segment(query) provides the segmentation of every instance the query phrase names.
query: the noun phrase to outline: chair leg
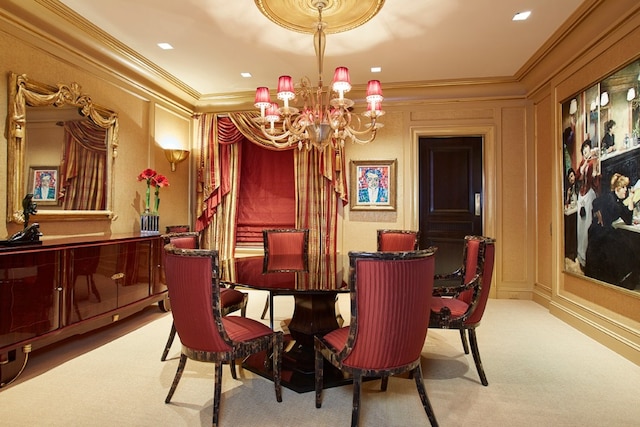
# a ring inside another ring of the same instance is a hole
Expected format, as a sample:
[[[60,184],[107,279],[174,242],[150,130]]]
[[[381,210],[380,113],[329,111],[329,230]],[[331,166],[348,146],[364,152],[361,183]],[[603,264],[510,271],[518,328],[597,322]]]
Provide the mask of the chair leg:
[[[389,376],[387,375],[383,375],[381,379],[381,391],[386,391],[387,389]]]
[[[468,329],[470,345],[471,347],[472,353],[477,370],[481,380],[481,382],[484,386],[488,386],[488,381],[485,374],[482,364],[479,352],[475,330],[475,328],[470,328],[472,329]]]
[[[213,412],[213,416],[212,425],[217,427],[218,423],[221,396],[222,374],[222,362],[217,362],[215,365],[214,393]]]
[[[469,354],[469,348],[464,328],[462,328],[459,330],[464,352],[465,354]]]
[[[282,402],[281,372],[281,358],[283,350],[283,337],[282,333],[274,333],[272,348],[273,346],[273,375],[276,398],[278,402]]]
[[[177,370],[172,383],[171,387],[165,400],[165,403],[169,403],[173,395],[182,375],[187,359],[187,355],[181,354]]]
[[[321,408],[322,401],[323,379],[323,370],[324,358],[320,350],[316,348],[315,351],[315,378],[316,408]]]
[[[340,312],[338,301],[338,295],[336,295],[335,301],[335,305],[336,319],[338,323],[339,327],[342,327],[344,323],[344,319]]]
[[[237,379],[236,368],[236,363],[235,359],[233,359],[229,362],[231,375],[233,379]]]
[[[248,296],[246,293],[243,298],[243,301],[241,309],[241,317],[246,317],[246,313],[248,302]]]
[[[432,427],[437,427],[438,425],[433,409],[428,398],[423,378],[420,363],[413,371],[413,374],[420,397],[424,408],[429,420]]]
[[[352,414],[351,427],[357,427],[359,423],[360,396],[362,380],[362,375],[359,373],[353,373],[353,393]]]
[[[273,331],[274,327],[274,314],[273,297],[273,293],[269,292],[269,299],[268,297],[269,309],[270,327]]]
[[[265,319],[265,316],[270,307],[269,302],[269,297],[267,297],[263,310],[263,311],[260,318],[263,319]]]
[[[176,333],[176,329],[174,323],[172,322],[170,333],[168,339],[161,357],[161,361],[165,361],[174,340]]]

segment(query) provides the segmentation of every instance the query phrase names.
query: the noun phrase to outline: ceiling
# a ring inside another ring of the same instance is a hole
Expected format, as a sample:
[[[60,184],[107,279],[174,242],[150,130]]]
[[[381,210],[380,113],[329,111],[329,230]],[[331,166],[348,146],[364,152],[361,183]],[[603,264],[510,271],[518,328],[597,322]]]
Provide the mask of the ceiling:
[[[364,85],[369,79],[379,79],[384,86],[397,83],[504,77],[513,77],[585,0],[386,0],[377,15],[360,27],[344,32],[327,35],[324,71],[325,84],[331,80],[335,66],[349,66],[352,85]],[[273,89],[279,75],[287,74],[296,79],[308,75],[315,84],[317,69],[312,35],[288,30],[277,25],[262,14],[253,0],[59,0],[66,6],[204,97],[221,94],[254,91],[257,86],[267,86]],[[526,10],[533,12],[527,21],[512,22],[513,14]],[[160,42],[170,43],[174,50],[162,50],[156,45]],[[371,74],[371,66],[383,67],[381,73]],[[311,0],[287,0],[293,3],[308,4]],[[240,72],[251,72],[252,78],[242,78]],[[340,4],[356,0],[331,0]]]

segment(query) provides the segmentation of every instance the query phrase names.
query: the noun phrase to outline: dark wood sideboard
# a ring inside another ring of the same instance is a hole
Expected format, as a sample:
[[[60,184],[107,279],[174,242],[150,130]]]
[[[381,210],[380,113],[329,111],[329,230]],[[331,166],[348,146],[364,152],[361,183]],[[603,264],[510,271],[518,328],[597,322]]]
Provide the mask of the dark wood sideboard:
[[[108,237],[87,237],[50,240],[38,245],[14,247],[0,247],[0,384],[4,384],[20,373],[29,352],[69,337],[99,328],[131,315],[156,302],[163,310],[167,305],[167,290],[161,275],[162,238],[158,236],[142,237],[138,235],[115,235]]]

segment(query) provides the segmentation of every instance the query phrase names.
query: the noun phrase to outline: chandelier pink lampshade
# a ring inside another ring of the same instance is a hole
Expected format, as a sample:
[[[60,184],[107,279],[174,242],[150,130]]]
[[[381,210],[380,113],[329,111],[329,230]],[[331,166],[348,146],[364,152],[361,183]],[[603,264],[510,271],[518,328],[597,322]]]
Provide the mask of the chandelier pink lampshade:
[[[350,80],[349,71],[347,67],[338,67],[335,69],[334,76],[332,86],[333,90],[339,93],[339,95],[341,98],[343,94],[351,89],[351,84]]]
[[[269,104],[271,105],[266,109],[265,116],[266,120],[271,123],[277,122],[280,118],[279,108],[278,104],[274,102],[274,103]]]
[[[379,117],[385,114],[386,113],[382,110],[381,103],[377,102],[379,103],[369,103],[367,107],[367,111],[363,113],[366,117],[375,118]]]
[[[366,98],[368,102],[374,101],[377,102],[381,102],[383,98],[381,84],[379,80],[369,80],[367,87]]]
[[[280,76],[278,82],[277,91],[277,95],[278,99],[285,100],[289,100],[295,98],[294,87],[291,76],[288,76]]]
[[[268,108],[271,104],[269,89],[266,87],[257,87],[255,97],[255,102],[254,104],[256,108]]]
[[[256,89],[255,106],[260,109],[260,116],[253,119],[261,128],[263,134],[276,148],[284,148],[297,144],[299,149],[313,147],[322,151],[329,147],[336,150],[344,146],[345,141],[361,144],[367,144],[376,138],[377,132],[383,125],[377,119],[386,113],[381,109],[382,93],[380,81],[376,80],[369,81],[366,95],[368,106],[367,111],[360,113],[368,118],[369,123],[363,123],[358,119],[352,120],[354,101],[345,97],[345,93],[352,89],[349,68],[340,66],[335,69],[332,84],[328,87],[323,87],[322,66],[324,57],[325,31],[326,25],[322,20],[322,11],[330,2],[305,0],[305,5],[311,2],[318,13],[318,21],[315,27],[314,40],[319,76],[318,85],[314,88],[307,77],[302,78],[299,85],[294,87],[291,76],[283,75],[278,78],[277,99],[283,101],[281,107],[270,101],[268,88],[262,87]],[[294,103],[296,98],[298,104],[290,106],[288,102]]]

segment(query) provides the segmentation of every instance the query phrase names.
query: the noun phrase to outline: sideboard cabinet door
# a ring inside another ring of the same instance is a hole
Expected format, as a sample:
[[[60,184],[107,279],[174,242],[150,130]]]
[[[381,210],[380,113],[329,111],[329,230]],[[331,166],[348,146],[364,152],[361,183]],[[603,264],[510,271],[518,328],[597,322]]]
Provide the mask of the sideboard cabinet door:
[[[0,348],[13,343],[29,339],[57,329],[60,321],[59,313],[60,287],[59,265],[60,261],[59,253],[53,251],[27,252],[16,254],[4,254],[0,258]]]
[[[99,244],[95,245],[73,248],[67,251],[70,266],[66,290],[68,302],[65,306],[67,311],[66,324],[72,324],[107,312],[117,308],[118,299],[116,282],[112,277],[116,271],[118,254],[117,245],[111,244]]]
[[[122,243],[118,245],[118,262],[117,273],[121,277],[117,280],[118,290],[118,307],[122,307],[126,305],[148,297],[151,291],[152,271],[152,242],[148,240],[132,242]]]

